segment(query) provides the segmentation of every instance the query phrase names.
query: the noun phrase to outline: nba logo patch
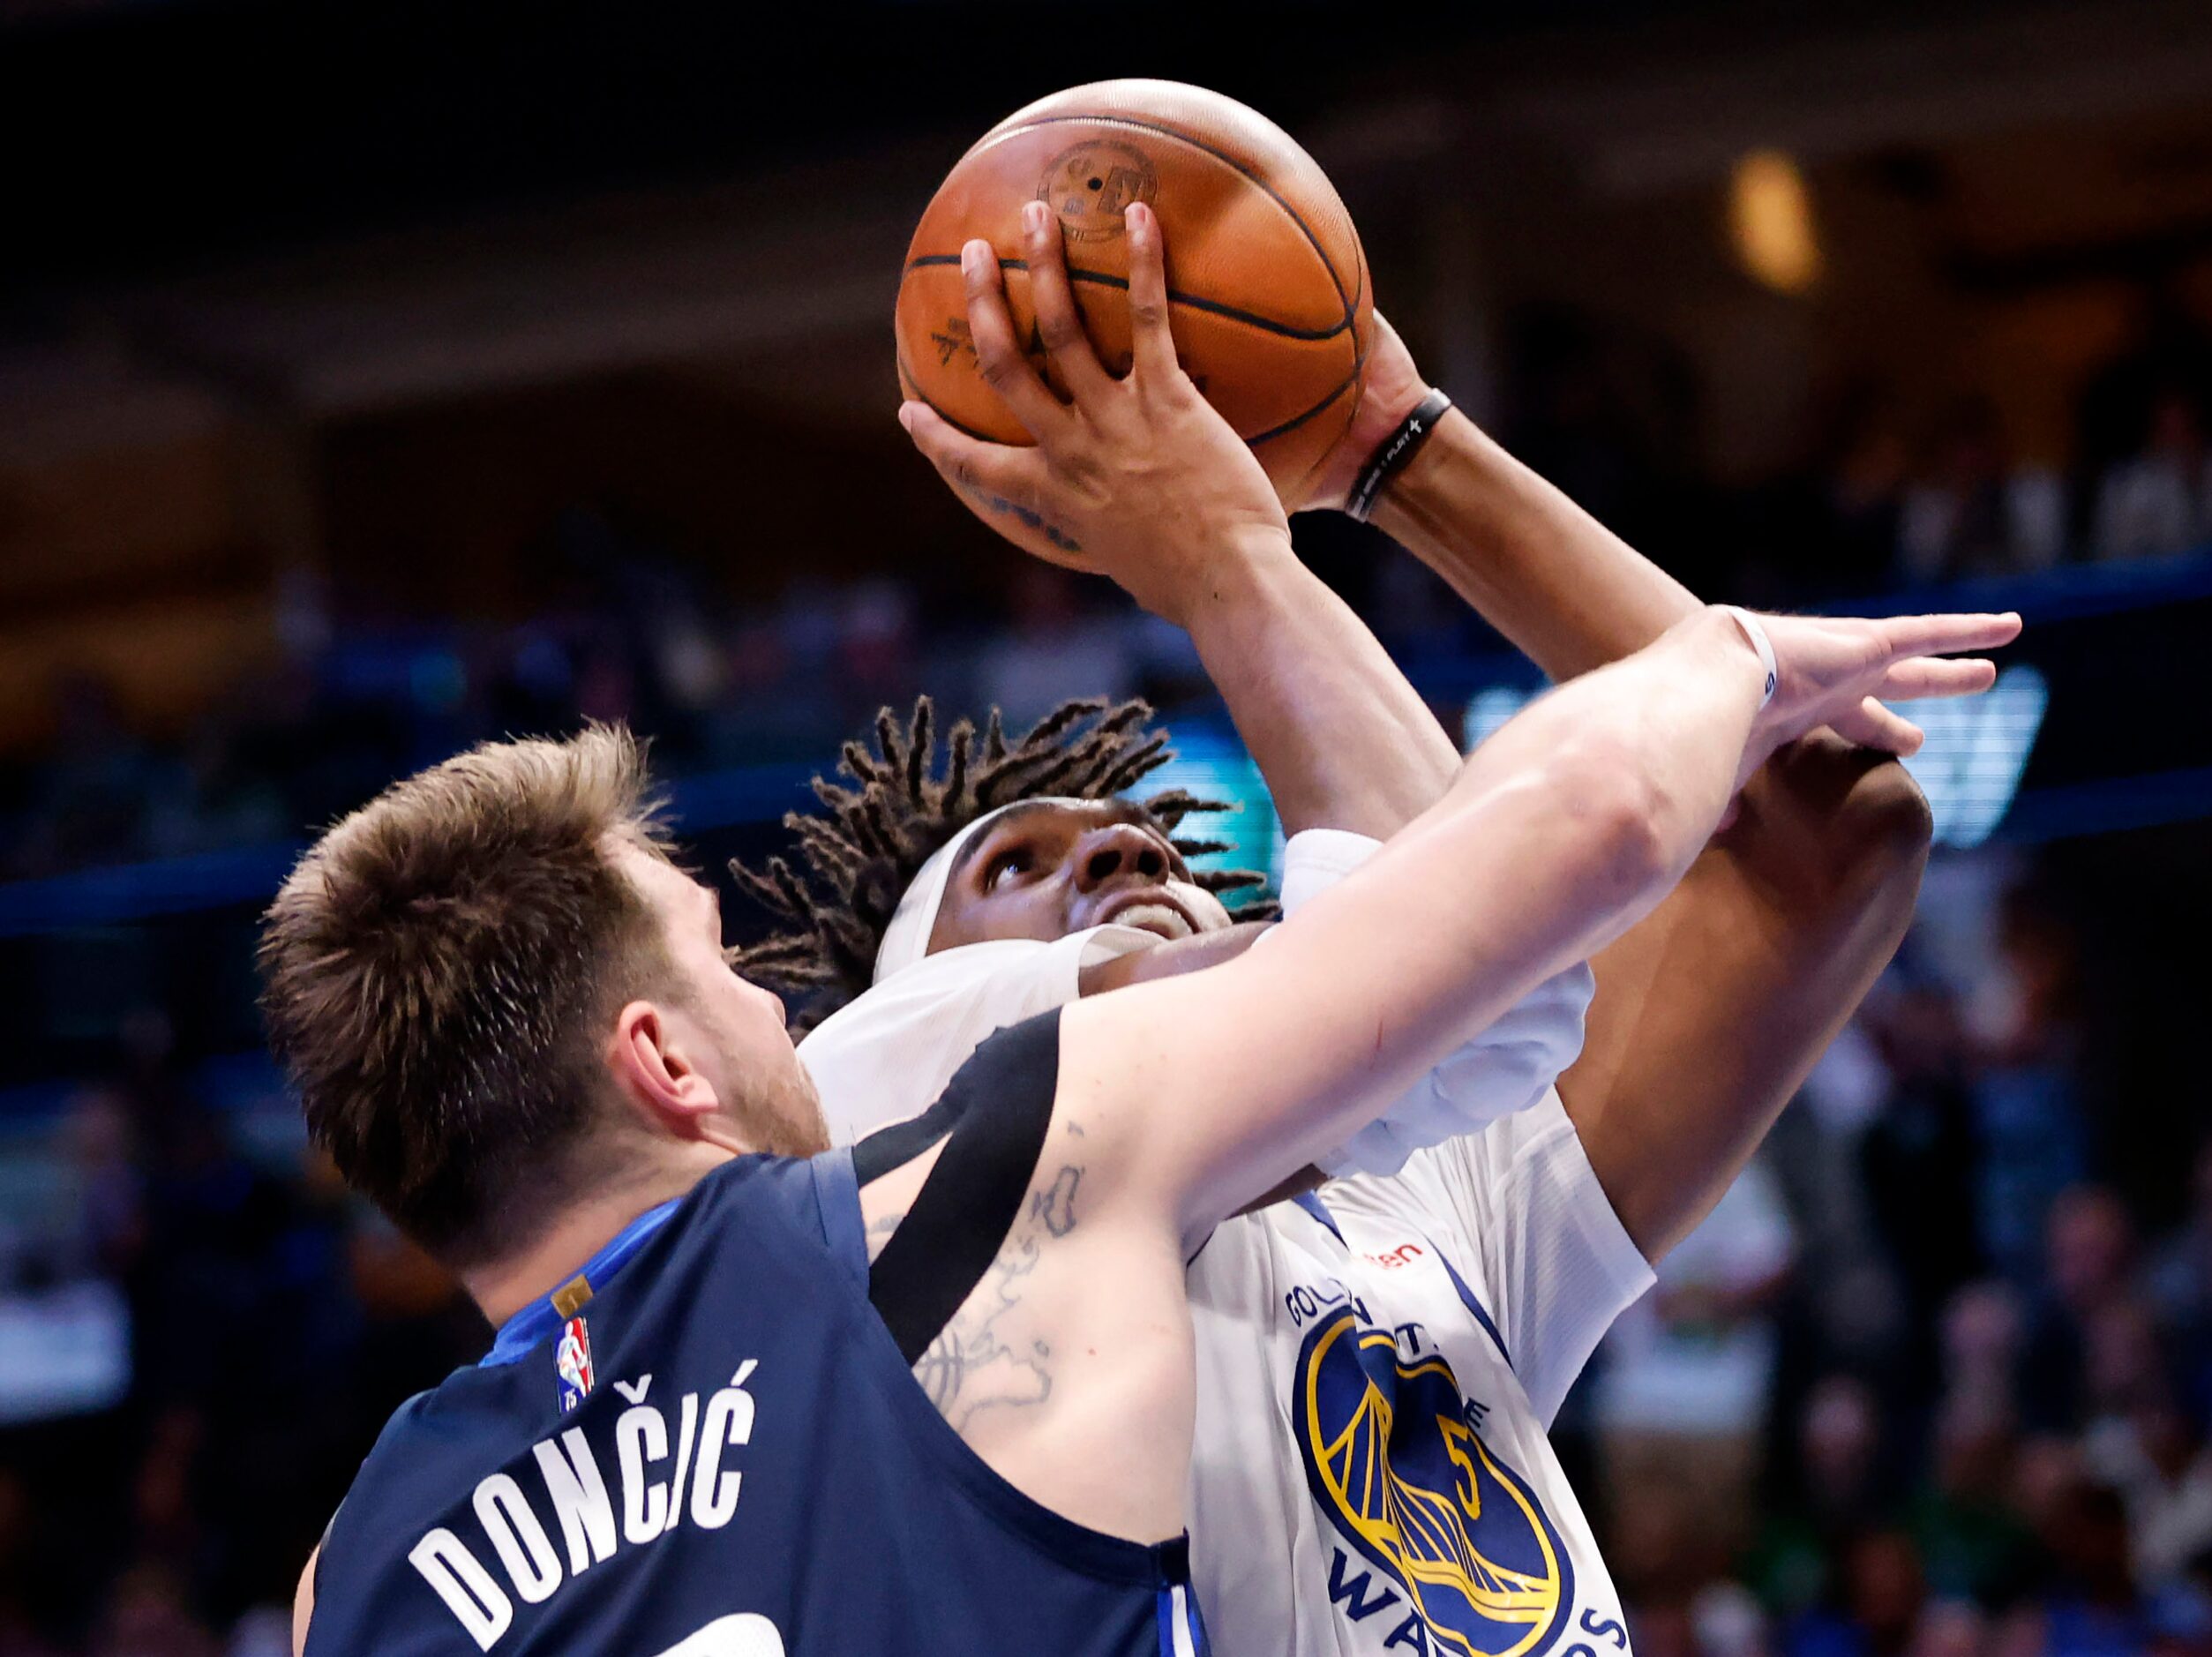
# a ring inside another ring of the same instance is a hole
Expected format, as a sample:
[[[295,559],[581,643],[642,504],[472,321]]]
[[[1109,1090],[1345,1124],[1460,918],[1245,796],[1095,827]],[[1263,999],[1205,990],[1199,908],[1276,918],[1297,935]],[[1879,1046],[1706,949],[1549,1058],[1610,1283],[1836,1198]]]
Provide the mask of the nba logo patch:
[[[581,1315],[566,1320],[557,1342],[555,1353],[560,1409],[565,1413],[578,1406],[594,1388],[594,1371],[588,1329],[584,1318]]]

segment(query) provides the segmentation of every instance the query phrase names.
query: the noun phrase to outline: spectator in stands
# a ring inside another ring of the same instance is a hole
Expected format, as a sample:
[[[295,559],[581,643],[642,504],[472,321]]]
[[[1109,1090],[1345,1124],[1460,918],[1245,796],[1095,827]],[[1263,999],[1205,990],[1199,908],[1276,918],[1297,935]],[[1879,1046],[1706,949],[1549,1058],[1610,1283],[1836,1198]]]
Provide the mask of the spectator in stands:
[[[1955,998],[1942,983],[1925,978],[1871,1000],[1862,1016],[1889,1078],[1888,1095],[1861,1141],[1858,1170],[1877,1235],[1902,1293],[1908,1353],[1923,1385],[1933,1380],[1934,1337],[1940,1311],[1960,1288],[1980,1275],[1985,1265],[1969,1195],[1979,1157],[1964,1037]]]
[[[1122,699],[1134,692],[1137,664],[1135,616],[1118,605],[1107,611],[1087,606],[1078,577],[1032,559],[1024,559],[1006,570],[1012,626],[1011,634],[983,649],[979,664],[979,701],[1002,709],[1009,729],[1022,730],[1064,701],[1070,685],[1084,686],[1085,694]]]
[[[2168,386],[2155,400],[2145,451],[2112,465],[2099,487],[2089,550],[2096,559],[2114,560],[2179,553],[2212,541],[2212,446],[2207,440],[2205,413],[2186,389]]]
[[[2147,1644],[2151,1629],[2130,1567],[2128,1526],[2123,1501],[2111,1488],[2084,1480],[2067,1488],[2047,1515],[2043,1539],[2051,1563],[2042,1617],[2044,1657],[2134,1657]]]
[[[2033,1587],[2033,1539],[2011,1504],[2017,1436],[2007,1403],[1987,1388],[1971,1384],[1952,1391],[1943,1403],[1935,1428],[1929,1475],[1910,1505],[1908,1526],[1921,1551],[1932,1592],[1946,1601],[1970,1602],[1991,1612],[2007,1608]]]
[[[2061,482],[2050,471],[2017,465],[2009,459],[1997,411],[1986,400],[1972,399],[1960,404],[1942,422],[1920,480],[1907,491],[1901,515],[1897,550],[1899,572],[1908,582],[1938,582],[1977,575],[2013,574],[2045,568],[2057,562],[2064,548],[2066,531],[2065,494]]]
[[[1887,579],[1899,548],[1910,451],[1890,400],[1873,387],[1859,386],[1840,401],[1826,463],[1819,466],[1821,520],[1817,535],[1821,584],[1829,593],[1877,591]]]
[[[1771,1611],[1784,1619],[1808,1614],[1836,1591],[1835,1565],[1850,1541],[1882,1522],[1890,1505],[1882,1476],[1886,1457],[1883,1421],[1874,1391],[1856,1378],[1840,1375],[1825,1377],[1808,1394],[1793,1442],[1797,1461],[1791,1493],[1774,1504],[1746,1564],[1747,1575]]]
[[[1850,1540],[1840,1552],[1837,1592],[1830,1601],[1803,1615],[1787,1631],[1782,1646],[1783,1657],[1905,1657],[1918,1630],[1928,1590],[1917,1553],[1909,1536],[1894,1530],[1874,1530]]]
[[[1756,1458],[1773,1387],[1777,1343],[1771,1315],[1788,1279],[1795,1256],[1795,1233],[1776,1181],[1762,1162],[1754,1159],[1707,1217],[1665,1258],[1655,1290],[1618,1319],[1603,1343],[1608,1365],[1597,1377],[1596,1415],[1609,1456],[1635,1479],[1669,1466],[1698,1465],[1701,1526],[1737,1546],[1757,1473]]]
[[[1976,1203],[1983,1253],[1993,1269],[2022,1286],[2033,1284],[2047,1264],[2045,1216],[2055,1196],[2084,1177],[2088,1159],[2087,1124],[2079,1098],[2080,962],[2073,931],[2036,885],[2022,884],[2005,894],[1993,958],[1985,961],[1964,1002],[1976,1140],[1981,1149]]]
[[[2116,1194],[2102,1187],[2084,1185],[2068,1189],[2051,1204],[2045,1226],[2047,1279],[2030,1314],[2018,1376],[2018,1393],[2025,1422],[2031,1430],[2056,1433],[2077,1431],[2086,1425],[2092,1403],[2091,1346],[2099,1316],[2124,1301],[2130,1289],[2133,1250],[2133,1225]],[[2124,1385],[2126,1376],[2107,1376]]]
[[[2094,1475],[2118,1492],[2126,1511],[2133,1571],[2147,1588],[2169,1593],[2186,1590],[2191,1564],[2212,1548],[2212,1457],[2199,1424],[2169,1399],[2158,1399],[2097,1423],[2085,1443],[2085,1460]]]

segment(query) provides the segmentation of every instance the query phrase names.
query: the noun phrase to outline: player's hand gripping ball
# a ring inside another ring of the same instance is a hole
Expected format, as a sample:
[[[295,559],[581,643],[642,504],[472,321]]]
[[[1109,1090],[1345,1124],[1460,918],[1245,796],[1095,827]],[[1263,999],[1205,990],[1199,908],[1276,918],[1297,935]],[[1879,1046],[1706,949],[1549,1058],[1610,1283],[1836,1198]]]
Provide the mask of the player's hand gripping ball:
[[[1073,88],[1030,105],[995,126],[956,165],[925,212],[910,247],[898,298],[896,327],[902,390],[972,436],[1024,445],[1031,437],[979,371],[959,261],[964,242],[980,236],[997,250],[1017,339],[1064,399],[1031,304],[1021,221],[1025,203],[1044,201],[1057,217],[1081,319],[1101,363],[1119,375],[1131,364],[1125,211],[1136,200],[1152,207],[1164,231],[1173,334],[1184,370],[1259,458],[1283,499],[1296,506],[1312,492],[1313,476],[1352,425],[1374,329],[1371,289],[1365,257],[1350,216],[1321,169],[1283,130],[1231,98],[1166,80],[1116,80]]]

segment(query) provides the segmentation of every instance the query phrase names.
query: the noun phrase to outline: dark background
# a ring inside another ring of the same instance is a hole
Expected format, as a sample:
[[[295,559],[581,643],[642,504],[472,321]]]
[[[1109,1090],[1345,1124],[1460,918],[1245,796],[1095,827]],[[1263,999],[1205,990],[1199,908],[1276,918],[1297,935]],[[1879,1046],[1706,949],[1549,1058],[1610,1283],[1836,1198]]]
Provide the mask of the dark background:
[[[1558,1428],[1647,1653],[1982,1657],[2212,1648],[2212,1170],[2202,1072],[2212,866],[2212,13],[2179,4],[1023,8],[953,4],[618,7],[0,1],[0,1657],[278,1652],[296,1572],[383,1416],[485,1340],[446,1278],[353,1203],[304,1143],[252,1012],[253,918],[306,836],[395,776],[487,737],[619,716],[651,734],[703,866],[765,850],[839,739],[914,692],[1032,716],[1061,694],[1144,692],[1166,709],[1206,783],[1246,794],[1246,855],[1268,856],[1272,817],[1181,641],[1101,589],[1017,562],[945,493],[894,424],[889,311],[906,235],[939,176],[1001,115],[1068,83],[1140,72],[1203,82],[1255,103],[1312,148],[1359,219],[1384,309],[1462,408],[1705,595],[1773,606],[2018,605],[2029,619],[2003,718],[1961,716],[1919,762],[1940,832],[1915,935],[1740,1189],[1607,1346]],[[1378,534],[1308,516],[1300,550],[1356,604],[1453,727],[1533,673]],[[1801,283],[1758,274],[1736,228],[1760,154],[1796,180],[1816,266]]]

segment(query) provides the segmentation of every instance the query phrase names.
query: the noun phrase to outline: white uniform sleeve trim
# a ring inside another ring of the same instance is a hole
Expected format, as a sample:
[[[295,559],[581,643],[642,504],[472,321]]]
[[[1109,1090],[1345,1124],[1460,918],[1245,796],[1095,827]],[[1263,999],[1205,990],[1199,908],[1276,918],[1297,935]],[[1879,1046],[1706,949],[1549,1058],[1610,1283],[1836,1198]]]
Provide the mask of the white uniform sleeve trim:
[[[1331,1177],[1397,1173],[1414,1153],[1533,1106],[1581,1051],[1585,1015],[1595,985],[1587,966],[1577,964],[1539,986],[1498,1019],[1480,1031],[1378,1116],[1316,1162]],[[1379,850],[1382,843],[1366,835],[1331,828],[1310,828],[1292,836],[1285,849],[1280,901],[1286,918],[1362,865]]]
[[[1355,832],[1329,828],[1308,828],[1293,835],[1286,843],[1279,901],[1284,917],[1288,919],[1318,895],[1357,869],[1381,848],[1381,841]]]
[[[1611,1323],[1655,1284],[1655,1273],[1623,1224],[1591,1165],[1578,1134],[1555,1093],[1534,1114],[1555,1118],[1510,1169],[1495,1196],[1514,1228],[1526,1232],[1525,1277],[1507,1337],[1537,1418],[1548,1430],[1568,1392]]]
[[[1475,1134],[1418,1153],[1394,1176],[1360,1175],[1325,1188],[1323,1199],[1425,1228],[1473,1289],[1493,1319],[1537,1418],[1547,1428],[1607,1329],[1656,1281],[1652,1269],[1622,1225],[1555,1090],[1533,1108]]]

